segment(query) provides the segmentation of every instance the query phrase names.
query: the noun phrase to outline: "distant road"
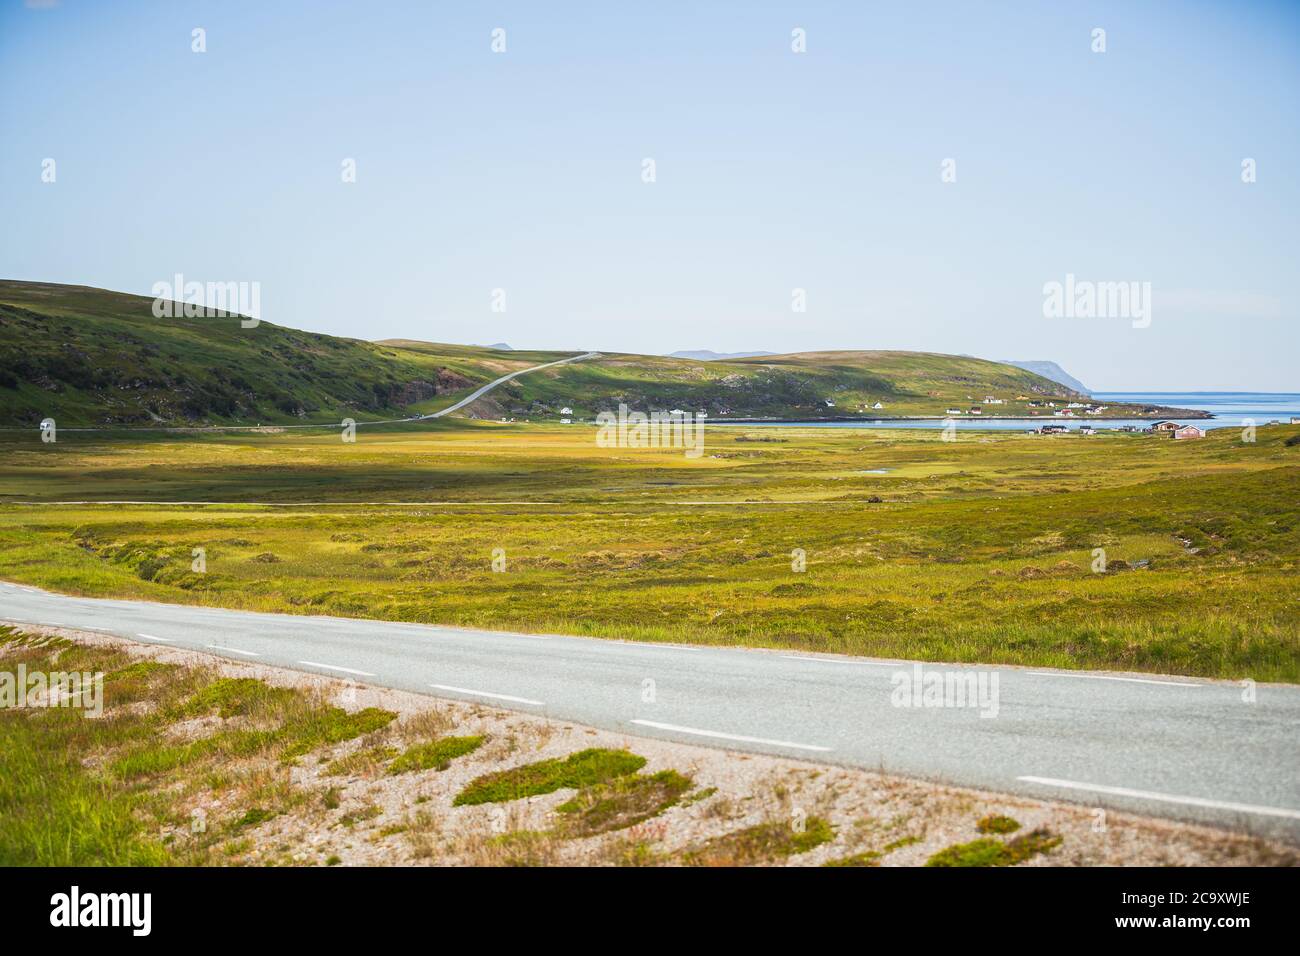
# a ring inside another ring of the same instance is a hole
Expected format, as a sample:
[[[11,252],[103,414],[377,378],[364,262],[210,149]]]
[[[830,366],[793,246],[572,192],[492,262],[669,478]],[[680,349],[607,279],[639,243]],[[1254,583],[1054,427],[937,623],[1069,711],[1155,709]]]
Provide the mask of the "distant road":
[[[132,639],[447,698],[476,701],[625,733],[834,763],[990,790],[1220,825],[1300,843],[1300,687],[1263,685],[1249,704],[1237,683],[1186,678],[1022,668],[925,665],[923,672],[998,677],[997,716],[981,717],[979,708],[894,706],[895,678],[916,673],[912,663],[794,652],[626,642],[576,637],[477,631],[447,627],[72,597],[0,582],[0,621],[96,630]]]
[[[588,352],[583,354],[544,364],[516,371],[501,377],[483,386],[464,399],[447,408],[431,414],[420,416],[420,420],[438,418],[449,414],[473,402],[496,387],[521,375],[547,368],[577,361],[598,357],[602,353],[595,352]]]

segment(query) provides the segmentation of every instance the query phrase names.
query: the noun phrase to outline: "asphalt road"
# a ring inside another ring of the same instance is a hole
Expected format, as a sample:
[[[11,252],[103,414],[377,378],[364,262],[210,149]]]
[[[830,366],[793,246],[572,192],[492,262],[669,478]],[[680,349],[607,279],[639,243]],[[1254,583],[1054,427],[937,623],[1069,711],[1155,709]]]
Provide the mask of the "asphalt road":
[[[1239,683],[1085,672],[925,665],[922,672],[984,679],[984,695],[971,706],[899,706],[927,700],[911,693],[913,663],[759,650],[633,643],[554,635],[528,635],[386,622],[273,614],[65,596],[0,582],[0,620],[96,630],[133,639],[437,696],[476,701],[641,736],[664,737],[700,745],[805,758],[963,785],[1219,825],[1300,843],[1300,687],[1261,685],[1252,704]]]

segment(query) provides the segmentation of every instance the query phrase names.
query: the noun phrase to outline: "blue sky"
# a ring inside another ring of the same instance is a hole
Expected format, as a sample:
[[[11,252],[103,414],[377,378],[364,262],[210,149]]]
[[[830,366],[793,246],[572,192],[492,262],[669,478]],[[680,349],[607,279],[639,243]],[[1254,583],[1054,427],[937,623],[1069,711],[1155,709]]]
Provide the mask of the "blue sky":
[[[259,281],[264,320],[333,334],[636,352],[898,348],[1055,361],[1095,389],[1300,389],[1296,263],[1300,262],[1300,5],[1277,3],[548,3],[120,2],[0,0],[0,276],[102,286],[142,294],[177,272],[201,281]],[[1044,318],[1042,285],[1070,274],[1085,280],[1151,282],[1154,308],[1147,329],[1120,318]],[[807,53],[791,52],[793,28],[806,30]],[[1241,182],[1242,159],[1256,160],[1257,182]],[[206,53],[191,52],[193,28],[206,30]],[[807,312],[791,311],[794,288],[806,289]],[[1106,53],[1092,52],[1094,27],[1106,29]],[[342,183],[342,162],[356,159],[357,182]],[[505,29],[506,53],[491,51],[493,29]],[[940,181],[945,158],[956,160],[956,182]],[[44,159],[56,160],[56,182],[41,182]],[[642,182],[642,159],[655,160],[656,182]],[[492,290],[505,289],[506,312],[492,311]]]

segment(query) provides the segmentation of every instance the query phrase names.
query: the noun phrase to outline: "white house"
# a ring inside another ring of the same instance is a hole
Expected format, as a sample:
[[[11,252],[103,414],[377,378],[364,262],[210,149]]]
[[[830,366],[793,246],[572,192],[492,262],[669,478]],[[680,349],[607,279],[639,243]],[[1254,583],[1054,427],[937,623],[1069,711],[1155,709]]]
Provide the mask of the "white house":
[[[963,413],[961,409],[957,408],[946,408],[946,414],[950,416],[955,415],[959,415]]]
[[[560,411],[560,415],[573,415],[573,409],[569,407],[563,407]]]
[[[883,404],[877,400],[871,407],[872,409],[876,409],[878,410],[884,408]]]
[[[835,407],[834,401],[829,400],[825,400],[825,407],[831,408]]]

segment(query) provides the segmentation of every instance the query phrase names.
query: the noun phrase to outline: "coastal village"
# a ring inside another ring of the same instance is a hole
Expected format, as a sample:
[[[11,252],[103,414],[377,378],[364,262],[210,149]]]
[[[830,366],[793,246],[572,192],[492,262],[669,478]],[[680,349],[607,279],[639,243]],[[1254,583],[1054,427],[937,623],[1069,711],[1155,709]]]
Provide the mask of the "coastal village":
[[[1014,401],[1027,403],[1030,416],[1049,415],[1058,419],[1075,419],[1084,416],[1102,417],[1109,409],[1108,405],[1087,401],[1060,401],[1049,399],[1034,399],[1020,394]],[[1139,432],[1169,436],[1176,440],[1193,440],[1205,437],[1206,430],[1200,426],[1169,420],[1159,420],[1144,428],[1129,424],[1116,426],[1108,430],[1120,432]],[[1075,433],[1083,435],[1096,434],[1100,429],[1086,421],[1075,430],[1063,423],[1052,423],[1029,429],[1028,433],[1045,435]],[[950,419],[959,416],[983,416],[985,407],[1005,405],[1007,400],[993,396],[985,396],[979,405],[972,405],[966,408],[952,407],[945,409],[945,416]],[[1157,409],[1144,409],[1144,413],[1154,413]]]

